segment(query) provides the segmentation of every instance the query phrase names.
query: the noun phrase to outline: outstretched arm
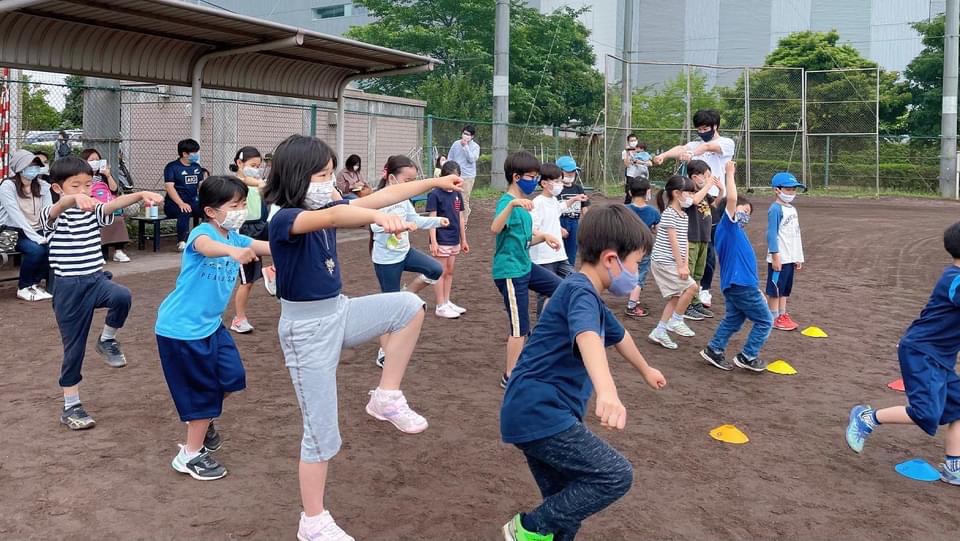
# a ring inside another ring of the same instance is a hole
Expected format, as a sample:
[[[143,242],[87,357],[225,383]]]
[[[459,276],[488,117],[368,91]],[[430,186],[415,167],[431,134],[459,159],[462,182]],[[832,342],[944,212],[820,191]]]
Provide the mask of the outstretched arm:
[[[386,233],[396,233],[415,229],[416,225],[405,222],[401,217],[354,205],[340,204],[329,208],[302,212],[297,215],[289,233],[299,235],[325,229],[365,227],[372,224],[379,225]]]
[[[449,190],[462,191],[462,180],[457,175],[449,175],[445,177],[408,182],[390,185],[367,196],[352,201],[350,206],[368,209],[380,209],[411,198],[434,188]]]
[[[730,159],[725,166],[726,194],[726,211],[731,219],[735,216],[737,203],[738,194],[735,179],[736,163]]]

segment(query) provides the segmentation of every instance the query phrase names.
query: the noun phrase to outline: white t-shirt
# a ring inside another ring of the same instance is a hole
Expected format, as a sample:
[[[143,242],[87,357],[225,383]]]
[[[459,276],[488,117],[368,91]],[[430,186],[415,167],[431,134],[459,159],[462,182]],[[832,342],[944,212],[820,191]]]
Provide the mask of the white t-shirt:
[[[540,195],[533,199],[532,224],[535,231],[552,235],[562,241],[560,219],[561,211],[561,202],[554,197]],[[540,265],[568,260],[563,243],[561,242],[559,250],[555,250],[545,243],[540,243],[529,248],[529,254],[532,262]]]
[[[648,168],[644,165],[632,163],[632,159],[630,164],[625,167],[625,176],[629,177],[648,176]],[[624,149],[621,154],[621,160],[623,161],[628,159],[628,153],[634,157],[638,154],[642,153],[646,154],[646,152],[638,149],[630,150]]]
[[[782,215],[777,230],[777,241],[779,249],[781,264],[798,263],[802,263],[805,261],[802,243],[802,239],[797,210],[795,206],[789,205],[779,204]],[[769,251],[766,259],[768,263],[772,263],[772,256]]]
[[[707,152],[692,158],[701,160],[705,162],[709,165],[713,175],[725,183],[725,164],[733,158],[735,151],[735,144],[732,139],[725,137],[717,137],[716,140],[720,143],[721,153]],[[693,151],[705,143],[699,140],[688,142],[685,146],[687,150]]]

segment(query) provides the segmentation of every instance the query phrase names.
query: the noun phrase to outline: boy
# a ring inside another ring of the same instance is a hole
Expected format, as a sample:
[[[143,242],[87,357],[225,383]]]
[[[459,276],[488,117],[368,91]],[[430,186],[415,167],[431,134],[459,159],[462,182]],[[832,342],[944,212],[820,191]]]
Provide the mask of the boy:
[[[538,265],[532,264],[528,250],[530,246],[544,242],[554,250],[560,250],[560,240],[550,234],[534,233],[530,211],[533,207],[532,201],[526,199],[535,189],[539,182],[540,161],[530,153],[522,151],[506,157],[504,169],[509,186],[497,205],[491,231],[496,234],[495,249],[492,266],[492,277],[503,298],[508,317],[509,333],[507,341],[505,369],[500,381],[501,388],[505,388],[529,333],[528,289],[550,298],[561,281],[556,275]]]
[[[166,164],[164,171],[164,185],[166,193],[164,212],[167,217],[177,218],[177,250],[181,252],[185,249],[191,218],[199,219],[202,215],[198,201],[198,188],[204,177],[204,171],[199,163],[199,153],[200,147],[197,141],[189,138],[178,142],[178,159]]]
[[[650,181],[645,178],[632,177],[627,181],[628,192],[631,198],[629,208],[635,213],[654,236],[661,216],[659,211],[652,206],[647,204],[647,196],[650,189]],[[639,305],[639,297],[644,287],[650,267],[650,254],[646,252],[640,263],[638,273],[638,281],[631,293],[625,311],[626,315],[635,318],[648,316],[648,310]]]
[[[128,289],[111,281],[112,275],[102,271],[104,263],[101,247],[100,228],[114,222],[114,212],[141,201],[157,205],[163,199],[153,192],[141,192],[121,196],[104,205],[90,197],[93,172],[88,162],[74,155],[55,161],[50,172],[51,191],[58,197],[57,203],[40,210],[40,223],[44,234],[49,236],[49,261],[56,278],[56,294],[53,300],[53,307],[64,347],[64,355],[59,382],[63,392],[64,408],[59,421],[72,430],[91,429],[96,423],[81,405],[78,386],[82,378],[81,370],[94,310],[105,307],[109,309],[104,327],[95,350],[102,355],[109,366],[119,368],[127,364],[116,337],[126,318],[131,304],[131,295]]]
[[[713,176],[710,167],[704,160],[691,160],[688,164],[687,169],[688,175],[694,182],[698,191],[694,196],[694,204],[685,209],[689,220],[688,238],[689,244],[689,254],[688,258],[691,277],[698,286],[705,270],[709,245],[712,235],[712,204],[715,199],[710,193],[719,194],[719,178]],[[696,294],[684,314],[685,319],[698,320],[715,317],[713,312],[704,306]]]
[[[571,275],[562,283],[550,301],[518,363],[505,394],[500,419],[502,440],[517,446],[523,452],[544,499],[542,504],[531,512],[518,514],[502,528],[506,541],[562,541],[574,539],[582,521],[613,503],[628,491],[633,481],[632,464],[622,455],[584,425],[587,402],[596,387],[596,414],[604,428],[623,430],[627,417],[612,377],[605,348],[612,347],[639,371],[647,385],[661,390],[667,382],[660,371],[649,366],[637,348],[634,341],[599,296],[606,290],[620,297],[628,295],[636,283],[638,263],[650,249],[653,238],[635,215],[620,204],[593,210],[584,220],[578,236],[582,251],[580,272]]]
[[[721,136],[719,132],[721,118],[719,113],[714,110],[697,110],[692,118],[693,124],[697,131],[700,140],[691,141],[684,145],[676,146],[653,158],[653,162],[657,165],[661,165],[666,158],[673,158],[688,162],[696,158],[707,163],[713,175],[720,179],[722,187],[725,182],[725,164],[732,159],[735,153],[735,144],[732,139]]]
[[[567,254],[569,265],[576,265],[577,247],[577,234],[580,218],[588,212],[590,202],[578,177],[579,170],[576,161],[570,156],[562,156],[556,160],[556,164],[562,171],[563,189],[558,197],[562,201],[577,199],[564,209],[560,219],[564,234],[563,238],[564,248]]]
[[[621,158],[625,168],[626,190],[624,205],[631,203],[632,196],[629,186],[631,178],[642,178],[649,179],[649,167],[653,165],[650,155],[646,151],[646,144],[639,141],[637,136],[632,133],[627,136],[627,146],[622,152]]]
[[[771,314],[774,319],[774,328],[785,331],[791,331],[798,328],[798,324],[792,320],[787,311],[787,298],[791,295],[795,271],[800,271],[804,260],[801,236],[797,210],[792,204],[799,189],[806,189],[790,172],[779,172],[772,176],[772,186],[776,194],[775,202],[769,207],[767,236],[768,250],[767,260],[768,266],[768,276],[766,284],[766,293]]]
[[[741,353],[737,354],[732,363],[741,368],[757,372],[765,371],[766,363],[759,359],[760,350],[771,333],[772,319],[759,289],[759,280],[756,270],[756,256],[744,229],[750,220],[753,210],[752,203],[738,194],[735,182],[735,162],[729,161],[726,165],[726,202],[716,229],[716,247],[720,268],[721,288],[725,301],[725,314],[712,339],[699,356],[721,370],[732,370],[733,366],[724,358],[724,351],[731,337],[740,330],[747,318],[753,322],[753,326]]]
[[[953,259],[936,284],[927,305],[901,338],[898,347],[898,356],[908,405],[891,407],[878,410],[862,405],[855,406],[850,413],[845,439],[853,451],[860,453],[867,438],[880,424],[915,424],[931,436],[935,435],[939,425],[947,425],[945,437],[945,461],[941,466],[941,481],[960,487],[960,378],[956,371],[957,356],[960,351],[960,221],[948,227],[944,233],[944,247]]]

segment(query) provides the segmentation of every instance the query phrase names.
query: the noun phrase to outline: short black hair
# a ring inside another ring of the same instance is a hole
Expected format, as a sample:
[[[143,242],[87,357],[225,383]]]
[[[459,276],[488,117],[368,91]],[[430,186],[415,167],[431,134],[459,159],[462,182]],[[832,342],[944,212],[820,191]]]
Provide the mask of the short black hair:
[[[751,215],[754,209],[752,202],[746,197],[738,194],[736,205],[739,206],[746,205],[750,207]]]
[[[523,176],[526,173],[534,171],[539,172],[541,164],[539,160],[531,153],[524,151],[519,151],[508,156],[504,162],[504,171],[508,184],[513,183],[513,175]]]
[[[50,155],[46,152],[41,150],[34,152],[35,157],[36,156],[42,156],[48,159],[49,161]]]
[[[541,180],[553,180],[560,179],[563,175],[563,171],[555,164],[550,162],[541,164],[540,168],[540,172]]]
[[[334,171],[337,165],[336,153],[320,138],[295,134],[290,136],[278,145],[273,154],[271,168],[266,188],[263,191],[263,198],[268,205],[275,204],[282,208],[301,208],[308,190],[311,176],[321,171],[331,162]]]
[[[456,161],[452,160],[447,160],[440,169],[440,175],[443,176],[451,175],[451,174],[459,176],[461,175],[461,170],[460,166]]]
[[[245,162],[255,158],[263,158],[257,148],[252,146],[245,146],[240,148],[235,155],[233,162],[229,163],[228,169],[234,173],[239,172],[239,168],[236,163],[238,161]]]
[[[60,159],[54,162],[50,167],[49,178],[50,183],[61,185],[69,178],[78,175],[85,174],[92,177],[93,171],[87,161],[77,156],[72,155]]]
[[[630,177],[627,183],[627,188],[632,197],[645,197],[649,191],[651,186],[649,179],[641,177]]]
[[[635,133],[632,133],[628,134],[626,139],[628,140],[631,139],[639,139],[637,135]]]
[[[200,145],[196,140],[192,139],[185,139],[178,142],[177,148],[178,152],[178,156],[182,157],[184,153],[189,153],[187,154],[198,152],[200,149]]]
[[[698,128],[706,126],[715,126],[719,129],[721,117],[718,111],[711,109],[707,109],[703,110],[699,110],[695,112],[692,119],[694,127]]]
[[[706,162],[702,160],[695,159],[688,162],[687,167],[687,172],[688,176],[692,177],[694,175],[702,175],[711,172],[710,166]]]
[[[461,133],[465,132],[473,136],[476,134],[476,128],[473,124],[468,124],[463,127]]]
[[[647,148],[647,144],[643,141],[639,141],[638,139],[638,144],[637,142],[636,148],[642,150],[646,150]]]
[[[635,213],[621,204],[614,204],[609,206],[594,208],[582,217],[577,236],[578,250],[583,263],[593,264],[598,262],[602,253],[606,250],[614,250],[622,261],[634,251],[643,250],[645,254],[649,253],[653,243],[653,236],[650,230]]]
[[[208,207],[216,209],[230,202],[239,197],[241,200],[245,200],[247,196],[248,190],[247,186],[239,179],[234,176],[216,175],[206,179],[200,184],[199,193],[199,203],[201,210]]]
[[[944,232],[944,246],[947,252],[955,259],[960,259],[960,222],[957,222],[948,227]]]
[[[665,184],[664,188],[657,194],[657,206],[662,213],[672,202],[671,194],[675,191],[692,192],[696,192],[696,187],[694,182],[687,177],[678,175],[674,175],[669,178]]]
[[[350,170],[355,166],[360,166],[362,163],[361,157],[356,154],[351,154],[346,160],[344,165],[345,169]]]

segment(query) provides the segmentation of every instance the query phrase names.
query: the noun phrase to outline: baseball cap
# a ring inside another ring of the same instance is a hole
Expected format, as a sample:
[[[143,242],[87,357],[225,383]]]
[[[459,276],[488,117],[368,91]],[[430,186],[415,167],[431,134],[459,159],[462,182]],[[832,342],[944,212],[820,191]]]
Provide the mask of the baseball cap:
[[[577,170],[577,164],[574,158],[568,155],[559,157],[556,161],[556,165],[563,171],[568,173],[573,172]]]
[[[771,180],[771,184],[773,188],[798,188],[805,191],[806,187],[796,179],[796,177],[791,173],[783,171],[785,172],[779,172],[774,174]]]

